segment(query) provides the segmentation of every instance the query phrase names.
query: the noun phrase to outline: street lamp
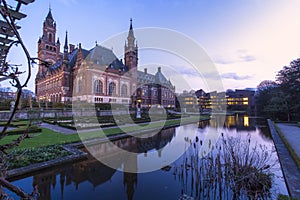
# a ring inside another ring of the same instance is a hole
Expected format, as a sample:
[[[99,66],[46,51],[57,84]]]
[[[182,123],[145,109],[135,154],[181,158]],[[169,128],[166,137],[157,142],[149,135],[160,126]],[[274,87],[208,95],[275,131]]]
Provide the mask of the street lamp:
[[[138,99],[137,102],[137,109],[136,118],[139,119],[141,118],[141,108],[140,110],[142,100],[140,99]]]

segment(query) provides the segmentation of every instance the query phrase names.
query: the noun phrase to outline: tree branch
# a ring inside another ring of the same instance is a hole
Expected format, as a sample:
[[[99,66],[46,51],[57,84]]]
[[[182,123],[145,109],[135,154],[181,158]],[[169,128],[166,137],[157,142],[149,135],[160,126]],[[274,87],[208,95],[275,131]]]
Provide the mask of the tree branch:
[[[24,199],[32,199],[34,198],[30,195],[26,193],[21,189],[19,187],[15,186],[5,179],[4,178],[0,178],[0,185],[4,186],[4,187],[9,189],[9,190],[13,192],[19,196]]]

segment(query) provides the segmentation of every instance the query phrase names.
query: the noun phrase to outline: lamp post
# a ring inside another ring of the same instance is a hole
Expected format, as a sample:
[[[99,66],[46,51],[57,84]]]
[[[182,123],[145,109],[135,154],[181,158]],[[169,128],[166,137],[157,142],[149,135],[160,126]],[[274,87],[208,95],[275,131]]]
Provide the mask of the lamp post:
[[[141,118],[141,107],[140,109],[142,100],[140,99],[138,99],[137,102],[137,109],[136,118],[139,119]]]

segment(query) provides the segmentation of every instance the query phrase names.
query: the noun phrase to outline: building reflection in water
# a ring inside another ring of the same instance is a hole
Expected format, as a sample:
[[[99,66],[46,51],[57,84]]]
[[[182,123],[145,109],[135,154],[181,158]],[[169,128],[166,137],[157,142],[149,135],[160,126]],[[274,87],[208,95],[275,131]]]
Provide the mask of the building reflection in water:
[[[263,118],[250,117],[247,115],[239,114],[235,114],[237,115],[226,116],[226,118],[224,121],[223,128],[236,131],[237,132],[243,132],[248,133],[252,132],[252,133],[256,132],[257,133],[264,139],[269,141],[272,140],[268,127],[265,124],[265,119]],[[220,123],[221,119],[217,117],[215,117],[210,120],[202,121],[198,122],[198,128],[203,129],[203,130],[209,127],[213,128],[217,128],[219,123]]]
[[[94,188],[110,180],[115,173],[117,171],[101,163],[90,155],[89,155],[87,159],[83,161],[67,165],[50,170],[40,172],[33,176],[33,185],[38,185],[40,194],[41,195],[40,199],[51,199],[51,192],[57,185],[57,180],[59,177],[61,199],[64,199],[64,188],[74,183],[76,191],[78,190],[81,184],[87,181],[92,184]],[[127,162],[124,162],[123,157],[118,154],[117,148],[122,148],[125,150],[138,153],[142,153],[146,156],[148,151],[156,150],[158,153],[158,157],[160,157],[162,152],[161,149],[169,143],[175,136],[175,128],[168,128],[170,129],[163,130],[154,136],[147,138],[138,138],[130,137],[112,142],[117,146],[114,146],[110,143],[102,143],[93,146],[101,156],[105,157],[118,164],[118,168],[124,167],[124,171],[127,171],[126,168],[135,169],[137,168],[137,157],[135,154],[131,154],[132,156],[126,158]],[[138,180],[138,174],[134,173],[127,173],[123,172],[123,183],[125,191],[127,195],[127,199],[132,200],[134,195],[135,188]]]
[[[90,155],[84,161],[67,164],[52,169],[48,169],[26,178],[24,182],[29,185],[38,185],[41,195],[41,199],[135,199],[140,199],[152,197],[155,199],[178,199],[183,190],[178,182],[179,178],[174,178],[174,170],[176,170],[176,163],[181,167],[181,161],[186,159],[185,154],[177,160],[171,164],[151,173],[140,174],[130,173],[124,173],[114,169],[123,169],[126,171],[140,167],[139,161],[145,157],[149,158],[154,157],[158,160],[163,160],[168,154],[167,149],[175,143],[176,150],[181,146],[191,142],[193,138],[187,137],[188,133],[196,129],[199,142],[201,146],[209,129],[216,130],[230,136],[239,135],[243,136],[248,134],[259,144],[266,144],[271,145],[273,142],[262,128],[268,127],[263,123],[264,119],[254,118],[242,115],[238,116],[228,116],[225,121],[219,116],[215,117],[210,121],[205,121],[199,122],[199,128],[194,124],[163,130],[162,132],[150,137],[136,138],[129,137],[120,140],[112,141],[115,144],[107,143],[103,143],[92,146],[102,158],[113,161],[117,166],[117,168],[110,168],[100,162]],[[118,148],[137,153],[127,157],[121,156]],[[195,191],[195,185],[189,185],[184,182],[183,184],[188,190]],[[181,143],[176,143],[177,142],[179,137]],[[196,146],[192,146],[188,149],[192,149]],[[192,168],[187,166],[191,172]],[[215,148],[212,144],[210,148]],[[201,136],[205,136],[203,140]]]
[[[225,120],[223,120],[224,122],[223,127],[226,128],[231,129],[235,129],[238,131],[255,131],[257,125],[254,118],[249,118],[249,116],[247,115],[240,115],[236,114],[238,115],[227,116]],[[210,120],[204,121],[199,122],[198,125],[199,128],[203,129],[209,126],[210,127],[215,128],[219,127],[219,124],[221,121],[220,117],[215,117]]]

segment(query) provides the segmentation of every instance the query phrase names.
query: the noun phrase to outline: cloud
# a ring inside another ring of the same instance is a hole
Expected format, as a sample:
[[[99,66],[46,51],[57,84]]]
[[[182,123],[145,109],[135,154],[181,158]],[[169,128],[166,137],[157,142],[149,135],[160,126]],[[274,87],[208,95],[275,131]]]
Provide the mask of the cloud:
[[[212,60],[214,60],[214,63],[219,64],[225,65],[234,63],[237,62],[229,58],[222,57],[218,57]]]
[[[250,62],[257,60],[255,56],[251,54],[249,54],[247,50],[241,49],[239,49],[231,55],[225,56],[216,56],[213,60],[215,64],[219,64],[226,65],[235,63]]]
[[[248,51],[244,49],[241,49],[237,51],[238,59],[240,62],[251,62],[256,60],[256,57],[248,53]]]
[[[221,74],[221,78],[226,79],[241,80],[245,80],[253,78],[251,77],[253,76],[246,75],[242,76],[237,74],[238,73],[230,72],[229,73],[225,73]]]
[[[183,65],[179,65],[181,66],[177,65],[176,66],[174,65],[170,65],[171,68],[176,70],[177,73],[182,74],[188,75],[191,76],[199,76],[199,72],[195,69],[194,68]]]
[[[251,62],[256,60],[256,58],[252,55],[243,55],[239,57],[242,62]]]

